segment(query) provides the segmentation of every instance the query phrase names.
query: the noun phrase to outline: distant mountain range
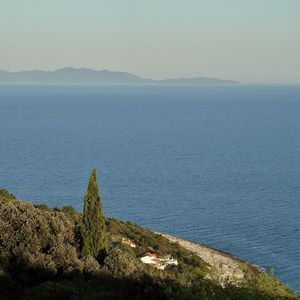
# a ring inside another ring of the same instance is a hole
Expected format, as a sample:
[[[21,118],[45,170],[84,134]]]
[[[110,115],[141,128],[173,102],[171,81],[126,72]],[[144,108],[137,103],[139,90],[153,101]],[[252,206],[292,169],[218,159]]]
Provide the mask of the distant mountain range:
[[[133,84],[131,85],[142,84],[169,85],[213,85],[236,84],[239,82],[232,80],[225,80],[214,78],[199,77],[191,78],[181,78],[158,80],[146,79],[127,72],[117,72],[106,70],[96,70],[84,68],[76,68],[69,67],[51,71],[35,70],[29,71],[11,72],[3,70],[0,70],[0,83],[11,84],[90,84],[94,85],[115,84]]]

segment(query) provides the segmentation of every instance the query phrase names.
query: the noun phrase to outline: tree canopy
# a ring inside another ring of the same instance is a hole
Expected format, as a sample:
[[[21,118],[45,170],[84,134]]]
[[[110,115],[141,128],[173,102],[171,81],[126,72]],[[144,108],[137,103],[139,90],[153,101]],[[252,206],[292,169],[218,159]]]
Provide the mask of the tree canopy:
[[[97,176],[95,168],[90,177],[86,195],[85,194],[83,212],[82,227],[81,234],[82,232],[83,243],[82,254],[85,256],[92,256],[100,260],[104,258],[106,251],[107,245],[105,229],[105,217],[102,208],[101,198],[100,197]]]

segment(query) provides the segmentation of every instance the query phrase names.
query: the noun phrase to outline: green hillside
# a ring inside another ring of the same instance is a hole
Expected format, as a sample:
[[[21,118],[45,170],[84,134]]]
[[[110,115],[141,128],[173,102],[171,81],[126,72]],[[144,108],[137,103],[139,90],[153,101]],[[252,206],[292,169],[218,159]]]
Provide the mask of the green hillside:
[[[208,279],[211,268],[199,257],[176,244],[170,242],[160,235],[132,223],[106,218],[105,223],[105,229],[107,240],[107,253],[101,264],[93,257],[82,255],[82,242],[81,227],[82,215],[77,213],[72,207],[67,207],[51,209],[44,205],[33,205],[27,202],[16,200],[14,196],[4,190],[0,190],[0,299],[190,299],[300,299],[297,295],[283,285],[275,278],[246,264],[242,266],[245,270],[245,279],[239,286],[229,285],[222,287],[217,280]],[[147,252],[155,253],[159,257],[170,255],[178,260],[178,266],[171,266],[164,271],[142,263],[140,257]],[[122,243],[122,238],[128,238],[136,243],[136,249]]]

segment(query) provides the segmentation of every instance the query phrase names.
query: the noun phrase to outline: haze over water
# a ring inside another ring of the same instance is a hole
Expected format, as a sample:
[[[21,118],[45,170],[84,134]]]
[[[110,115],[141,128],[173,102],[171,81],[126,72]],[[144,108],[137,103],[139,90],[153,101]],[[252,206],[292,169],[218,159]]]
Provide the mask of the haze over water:
[[[206,87],[156,87],[152,86],[94,87],[54,86],[2,86],[0,88],[0,186],[8,189],[18,197],[37,203],[45,203],[52,207],[70,204],[81,210],[88,177],[93,167],[97,167],[105,212],[108,216],[133,221],[158,231],[165,232],[227,251],[266,268],[275,267],[277,276],[295,290],[300,292],[300,152],[300,87],[248,86]]]

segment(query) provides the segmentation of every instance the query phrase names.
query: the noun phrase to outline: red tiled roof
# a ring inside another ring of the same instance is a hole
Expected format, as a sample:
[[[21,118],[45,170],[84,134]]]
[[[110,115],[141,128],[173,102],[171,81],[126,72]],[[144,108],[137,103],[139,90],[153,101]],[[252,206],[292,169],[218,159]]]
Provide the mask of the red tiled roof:
[[[152,253],[148,253],[145,255],[152,257],[156,257],[156,254]]]

